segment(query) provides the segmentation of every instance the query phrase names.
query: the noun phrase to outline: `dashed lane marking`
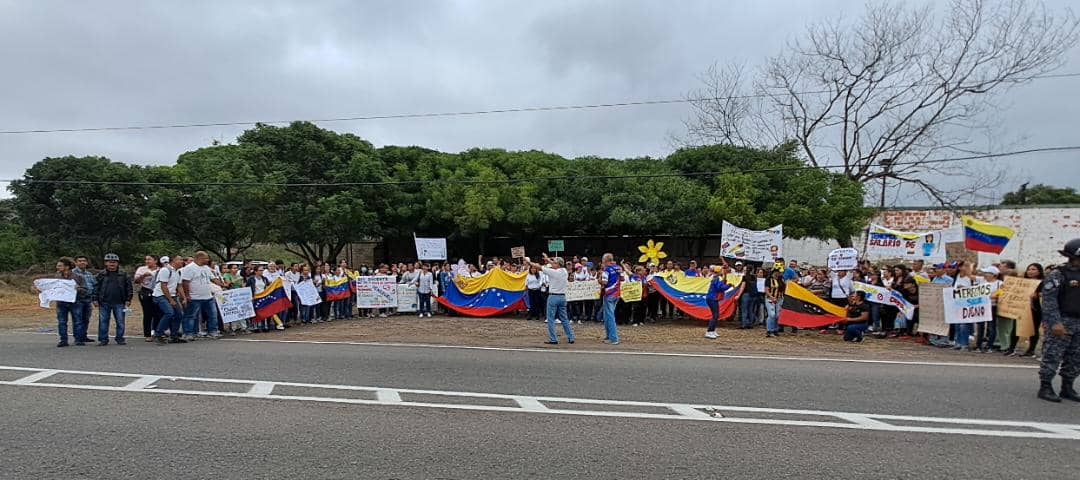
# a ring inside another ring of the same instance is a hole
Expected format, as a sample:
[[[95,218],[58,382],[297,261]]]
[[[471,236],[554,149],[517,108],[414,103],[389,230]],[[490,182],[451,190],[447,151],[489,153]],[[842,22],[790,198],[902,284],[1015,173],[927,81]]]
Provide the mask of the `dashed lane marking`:
[[[894,415],[832,411],[592,399],[410,389],[375,386],[360,386],[174,376],[108,372],[48,369],[0,366],[0,370],[24,372],[25,376],[9,381],[0,381],[0,385],[36,388],[56,388],[111,392],[162,394],[296,401],[363,405],[402,406],[453,410],[604,417],[828,428],[873,431],[1066,440],[1080,440],[1080,425],[1038,422]],[[131,378],[129,383],[120,387],[74,383],[48,383],[49,377],[63,373],[67,379],[73,376]],[[170,388],[170,381],[196,382],[208,389]],[[335,397],[317,396],[327,390],[335,390],[344,394]],[[415,396],[430,399],[443,398],[445,402],[409,400]],[[274,393],[277,387],[288,387],[289,395]],[[304,389],[312,389],[312,395],[302,395]],[[214,384],[222,384],[221,390],[213,389]],[[356,394],[358,398],[349,398],[348,393]]]

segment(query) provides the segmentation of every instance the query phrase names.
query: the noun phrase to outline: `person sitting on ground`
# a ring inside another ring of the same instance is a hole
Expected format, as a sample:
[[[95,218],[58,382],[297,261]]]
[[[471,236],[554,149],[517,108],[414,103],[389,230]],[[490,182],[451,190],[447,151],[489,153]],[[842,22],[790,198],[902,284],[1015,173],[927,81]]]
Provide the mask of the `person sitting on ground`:
[[[861,291],[854,291],[849,294],[848,301],[846,308],[848,318],[843,339],[846,342],[862,342],[869,318],[869,309],[865,302],[865,292]]]

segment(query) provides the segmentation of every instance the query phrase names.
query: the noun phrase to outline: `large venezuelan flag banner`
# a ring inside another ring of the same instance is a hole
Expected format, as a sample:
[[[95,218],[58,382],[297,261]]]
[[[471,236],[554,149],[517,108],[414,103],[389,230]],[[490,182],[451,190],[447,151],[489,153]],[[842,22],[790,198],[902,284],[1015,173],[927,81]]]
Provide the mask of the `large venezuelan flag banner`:
[[[846,309],[832,304],[821,298],[794,282],[787,282],[780,308],[779,321],[780,325],[802,328],[820,328],[846,321]]]
[[[1007,227],[992,224],[980,221],[968,216],[962,216],[962,222],[964,230],[965,248],[969,250],[996,254],[1000,254],[1014,235],[1014,231]]]
[[[324,282],[324,289],[327,301],[335,301],[348,299],[352,295],[352,290],[350,286],[354,282],[347,276],[334,279],[326,279]]]
[[[706,277],[689,277],[681,272],[668,275],[656,275],[649,280],[650,285],[659,293],[681,311],[700,320],[711,320],[711,313],[706,303],[706,297],[711,279]],[[723,320],[732,317],[736,310],[744,285],[741,285],[737,288],[730,288],[724,294],[723,298],[719,298],[719,319]]]
[[[526,273],[510,273],[496,267],[478,278],[468,278],[457,276],[446,291],[437,299],[440,304],[463,315],[475,317],[488,317],[506,314],[526,307]]]
[[[292,307],[288,294],[285,290],[282,278],[279,277],[261,292],[253,296],[253,304],[256,315],[254,319],[259,320],[267,319]]]

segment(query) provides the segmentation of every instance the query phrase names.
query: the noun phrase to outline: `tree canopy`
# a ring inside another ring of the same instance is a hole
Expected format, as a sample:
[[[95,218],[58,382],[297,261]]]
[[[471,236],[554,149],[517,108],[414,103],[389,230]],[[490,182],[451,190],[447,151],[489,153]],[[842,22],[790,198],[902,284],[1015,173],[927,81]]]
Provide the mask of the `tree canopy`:
[[[806,166],[793,143],[770,149],[715,145],[682,149],[663,159],[566,158],[546,152],[475,148],[455,154],[417,147],[376,147],[355,135],[336,133],[302,121],[283,127],[259,125],[241,134],[235,144],[209,146],[181,154],[175,165],[156,167],[130,166],[99,157],[46,158],[28,169],[23,178],[10,186],[14,197],[9,208],[25,231],[39,238],[47,253],[130,254],[152,241],[191,245],[229,261],[256,243],[280,244],[304,259],[335,259],[349,242],[422,236],[444,236],[461,251],[484,252],[486,240],[497,235],[528,239],[567,235],[701,235],[719,232],[723,220],[754,229],[784,223],[787,236],[847,240],[863,228],[871,213],[863,204],[863,185],[845,176]]]
[[[1001,204],[1004,205],[1034,205],[1063,204],[1080,204],[1080,194],[1073,187],[1056,187],[1040,184],[1030,187],[1025,182],[1017,191],[1006,193]]]

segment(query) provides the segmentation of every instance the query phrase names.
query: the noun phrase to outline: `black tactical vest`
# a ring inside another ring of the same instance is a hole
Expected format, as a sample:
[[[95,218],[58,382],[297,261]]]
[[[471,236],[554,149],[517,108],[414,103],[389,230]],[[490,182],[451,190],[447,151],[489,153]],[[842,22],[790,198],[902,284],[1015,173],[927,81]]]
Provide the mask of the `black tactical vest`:
[[[1061,314],[1065,316],[1076,317],[1080,317],[1080,268],[1075,268],[1063,267],[1061,270],[1063,281],[1059,288],[1058,297]]]

